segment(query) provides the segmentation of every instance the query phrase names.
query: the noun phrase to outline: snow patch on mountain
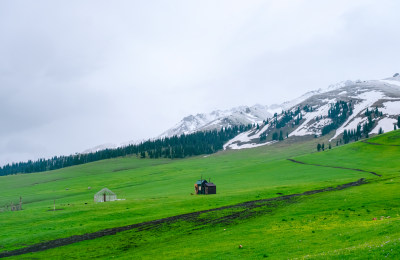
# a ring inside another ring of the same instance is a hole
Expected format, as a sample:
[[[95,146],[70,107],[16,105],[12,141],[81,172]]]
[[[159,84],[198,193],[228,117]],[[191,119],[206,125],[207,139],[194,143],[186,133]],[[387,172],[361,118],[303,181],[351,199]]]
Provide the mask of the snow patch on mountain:
[[[379,133],[379,129],[382,128],[383,132],[388,132],[394,130],[394,124],[398,123],[397,122],[397,120],[392,118],[382,118],[375,127],[370,133],[371,134],[377,134]]]
[[[381,80],[381,82],[389,84],[400,88],[400,81],[396,80]]]
[[[356,128],[352,125],[350,127],[350,123],[357,117],[360,116],[360,113],[370,107],[374,104],[379,100],[385,97],[385,95],[380,91],[371,91],[367,92],[363,92],[357,96],[350,97],[356,99],[361,99],[362,101],[354,105],[353,114],[349,116],[349,118],[337,129],[335,134],[329,141],[333,140],[341,134],[342,134],[345,129],[352,129]]]
[[[352,121],[347,124],[345,128],[348,130],[357,129],[358,124],[359,125],[362,125],[369,120],[368,119],[367,117],[357,117],[352,120]],[[338,129],[336,132],[337,135],[338,131]]]
[[[400,115],[400,100],[398,101],[392,101],[384,102],[383,104],[383,108],[381,108],[383,114],[390,115]]]
[[[267,145],[270,145],[277,142],[278,141],[269,141],[271,142],[259,143],[246,143],[241,145],[237,143],[230,144],[227,148],[235,150],[245,149],[254,148]],[[223,149],[226,150],[226,148]]]
[[[259,143],[260,136],[267,131],[270,125],[268,124],[264,124],[260,129],[256,130],[252,129],[245,132],[241,133],[226,143],[223,147],[224,150],[229,149],[236,149],[247,148],[256,147],[268,144],[266,143]]]
[[[328,103],[320,107],[316,110],[312,112],[306,113],[304,113],[303,117],[305,120],[302,124],[289,134],[289,138],[291,136],[303,136],[308,135],[319,134],[320,130],[316,130],[316,126],[321,127],[321,125],[316,122],[310,124],[311,121],[316,119],[317,117],[326,116],[328,115],[328,112],[331,106],[331,104],[336,102],[336,98],[332,100],[328,100]],[[325,120],[321,122],[325,125],[331,122]]]

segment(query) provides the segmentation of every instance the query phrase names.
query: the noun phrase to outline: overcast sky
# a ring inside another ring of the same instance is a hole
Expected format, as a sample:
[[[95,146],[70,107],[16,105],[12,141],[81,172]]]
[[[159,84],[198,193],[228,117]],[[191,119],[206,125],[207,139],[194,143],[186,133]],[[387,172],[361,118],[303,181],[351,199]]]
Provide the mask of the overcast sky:
[[[238,106],[259,104],[268,105],[293,99],[306,92],[348,79],[382,79],[400,71],[400,1],[394,0],[342,0],[326,0],[220,1],[216,0],[182,1],[77,1],[3,0],[0,6],[0,165],[8,162],[75,153],[105,143],[118,143],[157,136],[187,115]]]

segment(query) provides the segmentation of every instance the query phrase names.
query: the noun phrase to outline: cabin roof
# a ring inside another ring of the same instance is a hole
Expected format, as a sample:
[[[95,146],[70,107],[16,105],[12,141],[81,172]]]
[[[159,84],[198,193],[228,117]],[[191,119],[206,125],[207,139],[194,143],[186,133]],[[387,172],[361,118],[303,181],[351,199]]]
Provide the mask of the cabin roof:
[[[213,183],[206,183],[205,186],[211,187],[215,187],[217,186]]]
[[[199,185],[200,185],[204,183],[208,183],[207,182],[206,180],[199,180],[195,183]]]

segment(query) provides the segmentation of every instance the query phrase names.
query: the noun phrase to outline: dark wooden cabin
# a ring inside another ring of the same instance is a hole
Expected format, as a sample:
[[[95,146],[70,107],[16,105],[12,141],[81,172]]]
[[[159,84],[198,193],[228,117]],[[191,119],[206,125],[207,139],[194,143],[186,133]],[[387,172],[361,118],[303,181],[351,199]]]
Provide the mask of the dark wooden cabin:
[[[205,193],[206,195],[211,194],[216,194],[216,186],[215,184],[210,182],[211,183],[205,183]]]
[[[194,188],[195,186],[195,193],[196,195],[201,194],[207,195],[210,194],[216,194],[216,186],[215,184],[211,182],[207,182],[206,180],[199,180],[195,183]]]

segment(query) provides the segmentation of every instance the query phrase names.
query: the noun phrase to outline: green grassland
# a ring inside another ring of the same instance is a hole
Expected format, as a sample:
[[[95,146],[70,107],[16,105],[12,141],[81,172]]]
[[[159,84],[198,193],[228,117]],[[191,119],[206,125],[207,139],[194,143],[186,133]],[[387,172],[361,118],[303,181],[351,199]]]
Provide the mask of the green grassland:
[[[236,210],[230,209],[202,214],[198,217],[208,222],[184,220],[148,230],[130,230],[113,235],[40,252],[23,255],[25,259],[38,258],[86,258],[91,257],[114,258],[194,258],[219,259],[239,257],[254,258],[364,258],[399,257],[400,245],[400,197],[399,192],[400,146],[391,146],[400,144],[400,131],[395,131],[368,140],[383,145],[375,145],[359,142],[316,153],[316,139],[292,143],[288,140],[274,145],[247,150],[222,152],[211,155],[179,160],[123,158],[102,161],[49,172],[0,177],[0,187],[2,191],[0,206],[23,197],[23,211],[0,213],[0,251],[12,250],[36,243],[121,226],[254,200],[270,198],[312,190],[335,186],[365,178],[368,183],[359,186],[298,197],[249,210],[242,217],[223,222],[212,222],[213,219],[231,215]],[[191,195],[194,182],[202,175],[217,184],[217,194],[208,196]],[[107,187],[126,200],[104,203],[93,203],[93,195],[103,187]],[[288,157],[306,163],[353,168],[376,172],[383,177],[378,177],[368,173],[345,169],[320,167],[289,162]],[[58,211],[51,211],[55,198]]]

